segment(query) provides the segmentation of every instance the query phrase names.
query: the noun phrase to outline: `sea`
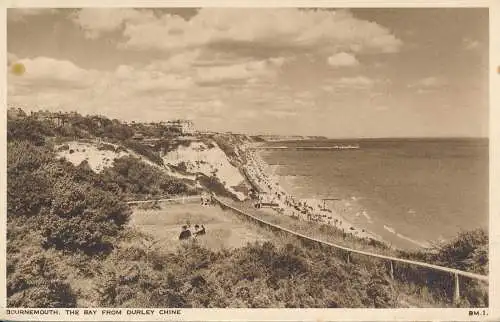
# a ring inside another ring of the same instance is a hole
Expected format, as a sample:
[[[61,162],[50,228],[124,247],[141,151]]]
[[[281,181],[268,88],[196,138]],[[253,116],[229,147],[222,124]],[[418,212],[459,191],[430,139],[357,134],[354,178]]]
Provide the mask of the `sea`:
[[[282,187],[293,196],[303,199],[319,199],[332,209],[341,209],[340,214],[349,221],[374,233],[393,246],[402,249],[415,249],[432,246],[455,237],[459,232],[479,228],[488,229],[489,177],[488,139],[369,139],[347,140],[313,140],[266,142],[264,146],[278,149],[260,149],[260,155],[269,166]],[[350,146],[354,149],[335,149],[336,146]]]

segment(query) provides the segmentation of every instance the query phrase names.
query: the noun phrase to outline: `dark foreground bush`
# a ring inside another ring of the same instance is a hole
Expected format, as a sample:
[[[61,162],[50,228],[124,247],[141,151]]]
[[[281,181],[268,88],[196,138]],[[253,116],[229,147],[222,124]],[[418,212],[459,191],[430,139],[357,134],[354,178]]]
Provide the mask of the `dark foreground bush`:
[[[54,189],[58,196],[52,203],[49,214],[44,217],[42,234],[46,239],[44,246],[73,251],[80,250],[88,254],[109,252],[113,246],[113,239],[127,222],[130,214],[129,207],[109,192],[97,190],[88,185],[78,185],[72,182],[58,183]]]
[[[76,296],[67,282],[65,282],[65,277],[58,274],[53,260],[47,257],[40,249],[32,251],[29,249],[15,255],[9,259],[10,270],[8,272],[7,287],[8,307],[39,307],[43,308],[74,307],[76,304]]]
[[[399,255],[403,257],[416,259],[443,266],[455,268],[484,275],[488,274],[488,245],[489,241],[487,232],[483,229],[479,228],[473,230],[460,232],[456,237],[442,244],[438,244],[432,249],[428,251],[402,252]]]
[[[395,294],[392,286],[382,268],[375,266],[368,270],[344,263],[319,250],[307,249],[291,244],[279,247],[272,243],[254,244],[238,249],[214,252],[199,246],[195,241],[182,245],[176,252],[166,253],[142,250],[131,246],[123,249],[116,249],[106,261],[97,277],[95,298],[101,306],[130,307],[249,307],[253,308],[266,307],[396,307]]]

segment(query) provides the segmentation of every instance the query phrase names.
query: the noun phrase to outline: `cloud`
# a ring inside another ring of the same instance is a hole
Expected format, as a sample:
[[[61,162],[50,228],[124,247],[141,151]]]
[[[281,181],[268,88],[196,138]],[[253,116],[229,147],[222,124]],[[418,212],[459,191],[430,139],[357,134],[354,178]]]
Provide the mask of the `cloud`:
[[[320,48],[331,54],[347,50],[354,52],[392,53],[399,51],[402,41],[394,36],[388,29],[376,23],[356,18],[347,10],[302,10],[294,8],[255,9],[251,8],[201,8],[196,15],[188,19],[168,13],[153,14],[152,11],[132,9],[83,9],[76,14],[73,21],[86,31],[87,35],[94,38],[101,36],[106,32],[119,30],[124,38],[120,48],[147,50],[153,49],[167,51],[204,46],[212,46],[243,47],[247,44],[271,50],[289,50]]]
[[[389,79],[385,78],[372,78],[362,75],[357,76],[349,76],[341,77],[334,79],[329,79],[323,82],[324,83],[318,87],[324,92],[327,92],[340,94],[344,94],[351,90],[357,91],[358,90],[366,90],[370,89],[369,93],[371,97],[382,95],[379,91],[373,91],[377,88],[381,89],[386,88],[393,82]]]
[[[197,68],[197,83],[203,85],[220,85],[224,83],[252,82],[255,83],[262,79],[272,78],[276,76],[279,68],[284,64],[285,60],[282,58],[271,58],[266,60],[252,61],[231,65],[204,67]]]
[[[49,8],[8,8],[7,11],[7,19],[14,22],[25,21],[25,17],[44,15],[48,15],[57,13],[57,9]]]
[[[196,65],[201,58],[201,50],[188,50],[181,53],[172,55],[167,57],[160,60],[155,60],[148,64],[145,68],[149,70],[160,70],[166,72],[177,72],[184,71]],[[212,65],[214,63],[211,61]]]
[[[265,110],[264,113],[265,114],[273,116],[280,118],[285,117],[290,117],[295,116],[298,114],[297,111],[276,110],[275,110]]]
[[[153,12],[148,10],[112,8],[84,8],[72,14],[71,18],[75,24],[79,25],[84,30],[86,38],[94,39],[100,37],[105,33],[114,31],[122,27],[126,23],[141,24],[146,23],[151,19],[155,19]]]
[[[79,108],[83,111],[97,113],[101,113],[103,109],[110,109],[116,118],[123,108],[130,108],[129,112],[148,103],[150,107],[159,106],[165,102],[165,97],[170,98],[180,96],[172,93],[186,91],[195,86],[194,81],[187,75],[151,70],[125,65],[121,65],[113,71],[86,70],[69,61],[43,57],[37,57],[32,59],[21,59],[17,61],[26,67],[25,73],[20,76],[9,73],[8,78],[8,88],[9,102],[27,105],[33,107],[42,105],[73,110]]]
[[[359,62],[354,55],[349,54],[344,52],[340,52],[329,57],[327,61],[330,66],[337,67],[355,66],[359,65]]]
[[[50,85],[68,88],[84,88],[91,85],[97,71],[88,71],[81,68],[69,61],[63,60],[58,60],[46,57],[37,57],[32,59],[16,59],[16,62],[24,65],[25,71],[22,76],[11,75],[10,80],[15,83],[21,86],[29,86],[33,88],[50,86]]]
[[[66,111],[77,110],[83,113],[102,114],[123,119],[132,119],[143,120],[149,117],[141,109],[146,106],[155,118],[192,118],[199,119],[203,122],[215,122],[214,115],[225,118],[221,115],[229,115],[238,109],[237,105],[228,105],[227,101],[233,99],[234,91],[230,91],[220,86],[201,86],[197,83],[215,81],[230,83],[237,80],[251,84],[243,88],[248,89],[259,79],[274,78],[279,67],[286,63],[284,59],[274,58],[256,61],[249,61],[238,65],[216,66],[207,66],[177,70],[170,62],[178,61],[179,57],[172,57],[172,61],[156,61],[144,66],[120,65],[114,70],[108,71],[86,70],[69,61],[43,57],[37,57],[32,59],[23,59],[17,60],[26,66],[26,72],[21,76],[8,74],[8,91],[9,103],[34,109],[62,110]],[[249,90],[248,95],[255,92]]]
[[[464,38],[462,42],[463,44],[464,49],[469,50],[473,50],[477,49],[480,45],[481,44],[479,41],[468,38]]]
[[[365,76],[357,76],[355,77],[343,77],[334,82],[334,84],[340,87],[355,88],[367,88],[372,87],[375,83],[375,81]]]
[[[169,91],[181,90],[189,88],[194,85],[192,78],[190,76],[152,69],[149,65],[145,68],[137,68],[127,65],[120,65],[108,79],[109,83],[120,88],[125,88],[129,91],[136,93],[148,94],[149,95],[155,92],[163,93]]]
[[[437,77],[431,76],[429,77],[423,78],[416,81],[408,85],[409,88],[424,89],[433,89],[441,87],[445,85],[446,85],[446,81],[444,79]]]
[[[18,57],[14,54],[9,52],[7,54],[7,65],[9,66],[14,63],[18,61]]]

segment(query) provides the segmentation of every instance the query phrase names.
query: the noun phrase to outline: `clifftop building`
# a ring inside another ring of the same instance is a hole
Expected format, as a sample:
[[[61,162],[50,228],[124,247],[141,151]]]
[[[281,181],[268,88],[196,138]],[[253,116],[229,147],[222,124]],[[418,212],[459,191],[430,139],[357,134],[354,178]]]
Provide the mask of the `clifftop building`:
[[[173,129],[180,132],[181,134],[186,135],[190,135],[196,133],[193,122],[188,120],[173,120],[171,121],[162,122],[161,124],[165,126]]]

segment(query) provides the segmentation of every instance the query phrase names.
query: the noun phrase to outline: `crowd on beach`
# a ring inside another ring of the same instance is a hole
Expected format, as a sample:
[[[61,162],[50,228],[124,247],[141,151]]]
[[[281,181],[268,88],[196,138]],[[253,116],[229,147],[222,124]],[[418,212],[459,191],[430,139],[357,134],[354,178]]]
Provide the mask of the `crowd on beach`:
[[[374,238],[374,236],[365,230],[355,227],[349,222],[332,210],[327,207],[318,200],[300,200],[287,193],[279,184],[277,179],[270,174],[269,167],[260,157],[256,151],[251,149],[246,149],[246,163],[244,170],[248,180],[251,182],[254,190],[254,196],[257,200],[255,206],[258,208],[270,208],[283,215],[287,215],[295,219],[311,221],[335,226],[346,234],[350,234],[362,238]]]

